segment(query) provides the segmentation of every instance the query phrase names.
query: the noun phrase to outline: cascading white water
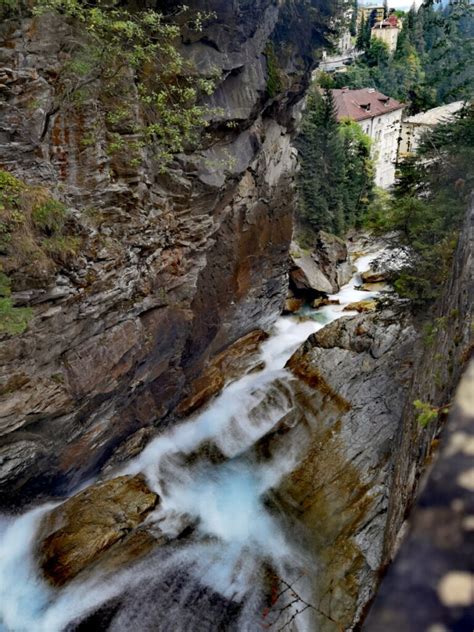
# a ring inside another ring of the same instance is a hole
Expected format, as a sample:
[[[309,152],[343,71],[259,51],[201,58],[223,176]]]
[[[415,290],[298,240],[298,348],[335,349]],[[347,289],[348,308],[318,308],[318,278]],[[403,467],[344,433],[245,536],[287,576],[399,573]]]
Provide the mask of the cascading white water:
[[[122,598],[122,606],[107,627],[114,632],[152,630],[192,632],[196,630],[234,629],[240,632],[268,628],[276,619],[281,626],[280,614],[267,619],[258,613],[263,600],[258,587],[263,581],[262,566],[271,566],[279,577],[286,577],[304,599],[310,600],[309,589],[300,569],[314,566],[282,523],[264,504],[263,497],[296,463],[300,454],[290,446],[284,458],[262,462],[250,455],[249,449],[273,428],[292,408],[290,377],[284,367],[291,355],[310,334],[343,315],[344,305],[376,295],[355,289],[360,282],[360,274],[380,252],[357,259],[356,266],[358,271],[351,281],[332,297],[340,301],[340,305],[329,305],[309,314],[312,318],[302,321],[294,317],[279,318],[271,336],[262,346],[259,360],[265,367],[229,384],[205,410],[153,440],[120,474],[145,473],[150,487],[160,495],[160,506],[150,517],[171,540],[177,533],[177,521],[184,516],[196,526],[196,535],[187,542],[161,549],[144,562],[111,578],[93,577],[84,582],[76,581],[60,591],[54,591],[41,579],[33,557],[35,531],[41,517],[52,505],[35,509],[14,520],[5,518],[0,524],[0,632],[61,632],[72,622],[119,594]],[[229,603],[241,604],[239,613],[227,620],[198,623],[187,604],[201,603],[196,616],[207,608],[214,616]],[[191,465],[183,463],[182,456],[197,451],[204,441],[212,443],[225,458],[217,464],[205,459]],[[307,626],[306,612],[293,619],[292,629],[305,630]],[[297,604],[283,614],[290,619],[298,608]],[[138,615],[136,606],[137,601],[142,605]],[[222,598],[222,603],[216,602],[215,594]]]

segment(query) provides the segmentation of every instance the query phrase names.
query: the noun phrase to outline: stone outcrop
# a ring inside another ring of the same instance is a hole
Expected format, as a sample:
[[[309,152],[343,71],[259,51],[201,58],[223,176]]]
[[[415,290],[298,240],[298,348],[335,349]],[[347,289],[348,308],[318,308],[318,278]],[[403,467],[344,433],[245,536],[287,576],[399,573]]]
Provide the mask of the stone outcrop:
[[[416,363],[414,377],[403,413],[403,426],[397,435],[394,447],[397,457],[391,486],[387,528],[384,547],[384,561],[387,565],[392,559],[399,533],[402,528],[407,511],[416,496],[423,463],[429,460],[433,442],[443,425],[443,415],[434,420],[424,429],[418,422],[419,411],[412,404],[416,399],[432,407],[441,409],[450,404],[456,387],[474,349],[472,328],[474,299],[474,198],[471,198],[460,234],[449,277],[441,297],[431,310],[430,317],[424,321],[422,335],[415,350]]]
[[[387,575],[382,582],[380,590],[363,628],[364,632],[400,632],[417,632],[421,630],[461,630],[469,626],[472,619],[474,578],[472,564],[474,553],[472,535],[474,507],[474,485],[472,463],[474,448],[474,362],[471,362],[460,383],[447,422],[447,426],[441,438],[441,448],[421,495],[409,519],[409,533]]]
[[[297,243],[292,242],[290,252],[290,287],[299,292],[308,294],[315,293],[332,294],[337,292],[341,286],[348,282],[352,276],[352,267],[345,243],[340,238],[320,230],[314,244],[310,250],[301,248]]]
[[[111,133],[127,138],[130,132],[107,119],[104,100],[92,97],[73,107],[58,100],[58,80],[63,64],[69,60],[70,23],[54,16],[6,20],[1,25],[0,167],[30,183],[41,185],[65,203],[81,237],[81,252],[42,285],[25,276],[11,276],[14,304],[33,307],[33,317],[24,335],[2,338],[0,358],[0,502],[6,506],[47,494],[64,494],[105,465],[115,450],[129,442],[135,452],[160,425],[171,423],[178,402],[195,397],[196,380],[212,365],[212,358],[250,331],[269,326],[283,306],[287,283],[287,255],[292,232],[291,193],[295,156],[291,142],[298,105],[308,84],[315,47],[323,45],[332,10],[325,0],[297,4],[267,0],[188,2],[192,10],[204,8],[216,13],[202,33],[183,36],[182,51],[205,76],[211,68],[217,75],[217,88],[209,103],[211,116],[207,143],[192,153],[177,156],[166,176],[160,174],[145,149],[140,166],[128,165],[105,150]],[[268,90],[269,77],[278,74],[279,91]]]
[[[42,521],[37,536],[39,544],[38,549],[39,563],[46,578],[54,585],[61,586],[104,556],[113,546],[117,565],[145,554],[153,547],[154,539],[149,532],[137,530],[139,526],[156,506],[159,501],[158,495],[150,491],[141,477],[122,476],[90,487],[74,496],[48,513]]]
[[[342,318],[328,325],[310,337],[288,362],[288,367],[297,379],[293,384],[295,408],[291,427],[282,428],[262,441],[261,452],[283,460],[292,449],[302,453],[297,465],[274,490],[273,503],[302,526],[301,540],[314,559],[314,570],[310,574],[313,587],[312,604],[317,604],[320,612],[314,612],[314,629],[331,632],[350,628],[360,616],[364,607],[374,594],[383,560],[384,538],[392,467],[396,456],[391,447],[400,427],[402,414],[413,372],[413,349],[416,333],[408,313],[402,308]]]
[[[420,424],[414,402],[418,400],[441,412],[449,405],[453,391],[472,351],[473,259],[473,209],[471,205],[462,228],[449,279],[440,300],[432,308],[432,319],[421,323],[408,315],[406,303],[394,303],[391,308],[335,321],[312,336],[292,357],[288,366],[300,380],[295,387],[300,423],[285,431],[284,442],[293,434],[293,445],[307,446],[306,456],[299,467],[283,480],[276,494],[276,503],[303,523],[307,542],[315,557],[315,599],[320,612],[315,615],[315,629],[332,631],[360,625],[377,590],[380,574],[390,562],[398,546],[404,520],[416,495],[420,477],[437,444],[436,437],[444,420],[443,414],[436,415],[426,428]],[[451,587],[438,585],[433,593],[433,581],[447,564],[444,522],[449,521],[453,530],[459,532],[459,514],[454,491],[447,514],[434,508],[425,510],[421,519],[415,518],[415,532],[399,567],[393,571],[381,603],[368,621],[368,630],[409,628],[420,629],[423,621],[433,621],[433,608],[419,610],[420,618],[410,619],[409,612],[417,603],[411,598],[400,611],[392,591],[408,594],[404,582],[397,585],[394,578],[413,568],[413,560],[422,559],[428,549],[433,552],[433,574],[429,577],[410,574],[412,584],[439,613],[438,621],[458,621],[461,610],[438,602]],[[277,435],[268,440],[277,454],[283,444],[282,438]],[[438,490],[444,484],[435,478],[431,486]],[[461,579],[466,587],[466,573],[463,565]],[[429,540],[428,544],[422,539],[425,532]]]

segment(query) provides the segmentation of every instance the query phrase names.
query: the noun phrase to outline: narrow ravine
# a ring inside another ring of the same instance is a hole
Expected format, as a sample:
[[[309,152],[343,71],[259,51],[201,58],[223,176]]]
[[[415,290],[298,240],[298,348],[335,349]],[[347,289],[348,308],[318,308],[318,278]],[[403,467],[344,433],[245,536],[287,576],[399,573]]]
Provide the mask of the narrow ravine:
[[[284,458],[262,458],[257,448],[260,440],[290,414],[293,406],[291,382],[295,379],[285,368],[288,359],[308,336],[341,316],[353,314],[342,310],[350,303],[373,297],[378,293],[356,290],[361,283],[360,275],[380,253],[376,252],[360,257],[355,263],[357,271],[349,283],[333,296],[340,303],[277,320],[270,337],[263,344],[254,369],[230,384],[201,412],[153,440],[141,454],[118,475],[144,473],[149,487],[161,497],[159,505],[146,521],[156,526],[170,544],[151,554],[146,560],[118,573],[90,574],[58,590],[51,588],[41,577],[35,561],[36,533],[40,519],[53,505],[45,505],[14,519],[2,517],[0,541],[0,631],[5,632],[57,632],[81,628],[77,622],[104,604],[107,612],[105,628],[114,631],[157,629],[179,631],[224,629],[253,632],[258,629],[278,629],[311,630],[311,587],[305,576],[308,568],[317,573],[317,563],[308,556],[298,537],[298,529],[267,502],[266,495],[301,459],[301,446],[289,444]],[[268,607],[268,592],[276,592],[271,578],[276,576],[293,590],[279,589]],[[188,524],[191,536],[173,541]],[[218,458],[212,459],[202,446],[211,446]]]

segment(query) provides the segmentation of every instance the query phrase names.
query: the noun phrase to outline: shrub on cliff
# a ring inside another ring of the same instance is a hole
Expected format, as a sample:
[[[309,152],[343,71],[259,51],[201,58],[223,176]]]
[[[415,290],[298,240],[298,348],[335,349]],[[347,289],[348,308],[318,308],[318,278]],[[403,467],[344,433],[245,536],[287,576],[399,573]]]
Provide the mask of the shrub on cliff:
[[[176,7],[171,14],[148,8],[135,8],[138,3],[110,2],[84,2],[80,0],[32,0],[26,4],[19,2],[15,10],[10,0],[0,0],[0,14],[13,18],[18,11],[61,16],[70,24],[74,34],[65,52],[65,60],[56,81],[56,111],[69,107],[79,110],[90,97],[100,102],[107,115],[109,154],[119,154],[125,163],[136,167],[145,159],[145,148],[156,161],[158,169],[165,170],[175,155],[196,143],[207,124],[209,108],[200,104],[201,97],[212,93],[214,89],[213,76],[201,76],[177,49],[183,30],[200,32],[204,20],[210,17],[209,13],[191,12],[185,7]]]
[[[12,290],[23,290],[26,279],[31,287],[45,287],[61,267],[68,264],[80,251],[82,240],[63,203],[52,198],[48,190],[43,187],[28,185],[8,172],[0,170],[0,333],[18,334],[24,331],[32,314],[30,308],[16,307],[11,297]]]

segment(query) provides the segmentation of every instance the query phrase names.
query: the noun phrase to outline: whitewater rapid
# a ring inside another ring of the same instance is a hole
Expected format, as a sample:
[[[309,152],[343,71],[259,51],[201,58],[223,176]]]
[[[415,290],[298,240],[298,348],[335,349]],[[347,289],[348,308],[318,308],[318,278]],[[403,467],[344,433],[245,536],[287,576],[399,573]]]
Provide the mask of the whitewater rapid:
[[[378,293],[356,290],[361,283],[360,275],[380,253],[373,253],[356,260],[357,273],[333,298],[339,300],[340,305],[328,305],[305,314],[306,320],[291,316],[278,319],[268,340],[263,343],[256,364],[264,367],[231,383],[201,412],[154,439],[141,454],[117,474],[144,474],[150,487],[160,496],[159,508],[147,519],[172,539],[178,533],[180,517],[185,516],[195,524],[198,536],[186,544],[166,549],[145,562],[110,578],[93,577],[85,581],[74,581],[62,590],[53,590],[41,577],[34,559],[35,533],[42,516],[54,506],[50,503],[16,518],[2,517],[0,521],[0,632],[58,632],[115,596],[129,592],[135,600],[153,600],[154,608],[160,609],[161,630],[193,632],[194,620],[180,614],[192,596],[217,594],[232,603],[244,603],[237,628],[241,632],[255,632],[255,613],[263,600],[259,590],[262,564],[270,564],[281,576],[298,585],[299,594],[310,600],[310,590],[299,569],[315,566],[284,526],[265,506],[262,496],[295,467],[301,454],[290,446],[284,458],[263,463],[249,456],[249,450],[292,410],[291,394],[286,386],[291,377],[284,368],[294,351],[312,334],[328,323],[352,312],[342,312],[347,304],[369,298]],[[137,620],[136,608],[122,607],[109,629],[116,632],[151,630],[145,607]],[[227,458],[218,464],[205,461],[185,467],[180,457],[194,452],[206,442],[211,442]],[[306,611],[293,624],[293,629],[303,631],[309,626]],[[167,602],[163,588],[174,581],[176,587]],[[187,578],[182,587],[176,578],[177,571]]]

